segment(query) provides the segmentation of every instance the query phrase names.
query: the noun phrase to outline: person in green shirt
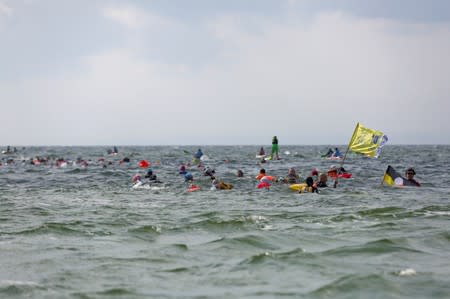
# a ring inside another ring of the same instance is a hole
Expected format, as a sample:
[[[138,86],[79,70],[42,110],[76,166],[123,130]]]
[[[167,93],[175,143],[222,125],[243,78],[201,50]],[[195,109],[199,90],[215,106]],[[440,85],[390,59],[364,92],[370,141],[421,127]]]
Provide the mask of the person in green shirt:
[[[279,156],[278,141],[277,136],[273,136],[272,141],[272,147],[270,159],[273,160],[274,158],[274,153],[275,155],[275,159],[278,160],[280,159]]]

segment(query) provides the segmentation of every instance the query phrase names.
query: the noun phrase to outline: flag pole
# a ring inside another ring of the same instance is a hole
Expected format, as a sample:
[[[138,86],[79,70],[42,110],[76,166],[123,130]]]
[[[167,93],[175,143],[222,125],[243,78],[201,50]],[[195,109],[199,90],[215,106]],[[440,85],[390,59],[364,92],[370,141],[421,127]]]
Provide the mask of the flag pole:
[[[386,176],[386,172],[385,172],[382,178],[380,186],[383,186],[384,185],[384,181]]]
[[[340,165],[339,169],[337,170],[336,177],[333,187],[336,188],[338,183],[338,177],[340,170],[343,166],[348,152],[350,147],[350,145],[356,133],[359,126],[359,121],[355,127],[354,131],[351,138],[349,142],[345,153]]]

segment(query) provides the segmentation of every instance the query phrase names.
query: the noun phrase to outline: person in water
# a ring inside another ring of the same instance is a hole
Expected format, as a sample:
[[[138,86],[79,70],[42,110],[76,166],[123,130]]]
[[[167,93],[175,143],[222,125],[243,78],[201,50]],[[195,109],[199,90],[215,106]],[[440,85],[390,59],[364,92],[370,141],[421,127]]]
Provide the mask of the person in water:
[[[123,159],[119,161],[119,164],[128,163],[130,162],[130,159],[128,157],[124,157]]]
[[[275,159],[277,160],[281,159],[279,157],[279,152],[278,141],[277,136],[273,136],[272,140],[272,144],[271,155],[270,157],[272,161],[274,158],[274,153],[275,155]]]
[[[332,149],[330,147],[328,151],[326,154],[322,155],[322,157],[324,157],[328,158],[332,157],[334,153]]]
[[[213,179],[212,182],[212,189],[221,190],[229,190],[233,188],[233,185],[228,183],[226,183],[222,181],[217,179]]]
[[[132,180],[133,186],[138,187],[142,185],[143,184],[142,179],[140,174],[135,174],[134,176],[133,174]]]
[[[186,167],[183,163],[181,166],[180,164],[179,170],[179,174],[183,174],[183,175],[187,173],[186,168]]]
[[[211,176],[209,177],[214,178],[215,173],[215,169],[208,167],[203,171],[203,175],[206,176]]]
[[[332,154],[332,156],[338,158],[342,157],[342,154],[336,146],[334,154]]]
[[[185,181],[188,182],[192,182],[194,179],[193,180],[193,176],[190,172],[186,172],[184,175]]]
[[[261,147],[258,153],[258,155],[263,156],[265,156],[265,151],[263,147]]]
[[[203,153],[201,149],[199,148],[195,154],[194,153],[194,158],[199,159],[203,156]]]
[[[419,182],[414,179],[414,177],[416,174],[415,170],[412,168],[408,168],[405,172],[405,176],[407,181],[413,184],[418,187],[422,186],[421,185]]]
[[[317,181],[319,176],[318,170],[315,168],[314,167],[311,171],[311,175],[310,176],[314,179],[312,180]]]
[[[307,186],[303,189],[300,189],[299,193],[305,193],[303,192],[314,193],[319,193],[318,189],[317,188],[314,184],[314,182],[313,178],[309,176],[310,177],[307,177],[305,181],[306,185]]]
[[[296,172],[294,168],[289,168],[288,171],[288,173],[286,177],[284,177],[282,181],[285,183],[293,184],[301,182],[300,181],[300,177]]]
[[[328,178],[327,174],[323,173],[321,173],[318,178],[318,179],[315,184],[316,186],[316,187],[320,188],[327,187],[327,182]]]
[[[149,168],[146,175],[145,174],[145,178],[147,178],[149,183],[160,183],[162,182],[157,179],[157,175],[152,172],[154,171],[150,168]]]
[[[236,175],[238,177],[244,177],[244,174],[242,170],[238,169]]]
[[[258,175],[254,178],[257,180],[259,180],[263,177],[266,176],[266,170],[263,168],[261,168]]]

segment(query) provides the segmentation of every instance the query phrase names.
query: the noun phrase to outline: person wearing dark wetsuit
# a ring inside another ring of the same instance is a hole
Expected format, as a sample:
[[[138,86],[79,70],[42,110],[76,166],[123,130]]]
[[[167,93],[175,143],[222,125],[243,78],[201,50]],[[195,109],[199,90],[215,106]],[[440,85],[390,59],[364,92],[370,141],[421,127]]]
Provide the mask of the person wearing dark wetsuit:
[[[152,184],[153,183],[160,183],[162,182],[158,180],[156,174],[154,174],[152,169],[148,169],[147,173],[144,177],[148,179],[148,183]]]
[[[321,188],[327,187],[327,183],[328,177],[326,173],[321,173],[319,176],[318,181],[316,183],[316,187]]]
[[[310,193],[319,193],[318,189],[317,188],[314,184],[313,178],[311,177],[307,177],[305,181],[306,185],[307,185],[306,188],[300,190],[299,193],[309,192]]]
[[[327,158],[332,157],[334,153],[332,149],[330,147],[328,151],[326,154],[322,155],[322,157],[326,157]]]
[[[414,169],[413,168],[409,168],[405,171],[406,183],[405,181],[406,184],[415,186],[419,187],[422,185],[419,182],[414,179],[415,174],[416,174]]]

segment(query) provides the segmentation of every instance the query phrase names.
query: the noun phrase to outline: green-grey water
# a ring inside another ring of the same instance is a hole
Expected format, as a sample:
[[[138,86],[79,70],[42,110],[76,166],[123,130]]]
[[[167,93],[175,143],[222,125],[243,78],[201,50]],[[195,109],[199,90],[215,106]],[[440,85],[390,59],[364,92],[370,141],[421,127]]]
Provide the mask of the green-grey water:
[[[201,191],[187,192],[187,185],[178,173],[180,163],[190,161],[195,146],[119,147],[119,156],[106,156],[106,147],[27,147],[10,157],[3,154],[0,173],[0,298],[450,298],[450,213],[449,194],[450,146],[386,146],[380,158],[370,159],[350,153],[344,166],[354,177],[340,180],[337,188],[323,188],[319,194],[300,194],[290,191],[286,184],[274,184],[269,191],[257,189],[254,177],[261,167],[254,156],[260,146],[202,146],[203,151],[209,158],[204,165],[215,168],[217,177],[235,186],[232,190],[210,190],[210,181],[200,173],[195,165],[190,168]],[[289,167],[293,167],[304,177],[314,168],[324,171],[332,164],[339,163],[319,158],[328,146],[280,146],[282,160],[262,164],[272,176],[285,176]],[[380,185],[384,171],[389,163],[401,172],[409,166],[415,167],[421,188],[394,188]],[[136,165],[143,158],[153,163],[152,168],[166,188],[159,190],[131,189],[131,177],[138,172],[146,173]],[[52,165],[31,165],[28,159],[38,155],[75,160],[78,156],[88,161],[87,168],[71,164],[63,168]],[[236,178],[236,169],[242,169],[246,177]],[[117,163],[125,156],[130,158],[130,163]],[[106,168],[97,160],[101,157],[105,158]],[[15,163],[6,164],[8,157]]]

